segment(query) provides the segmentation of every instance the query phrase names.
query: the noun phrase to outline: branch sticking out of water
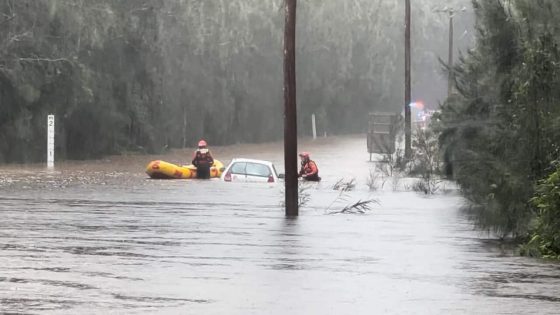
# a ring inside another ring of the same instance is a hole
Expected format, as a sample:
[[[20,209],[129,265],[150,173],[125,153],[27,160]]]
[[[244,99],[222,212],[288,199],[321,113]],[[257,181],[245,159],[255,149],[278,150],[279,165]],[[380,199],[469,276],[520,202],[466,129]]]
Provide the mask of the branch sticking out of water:
[[[379,201],[375,199],[370,199],[366,200],[360,200],[352,204],[349,204],[339,211],[332,211],[328,213],[330,214],[364,214],[367,212],[372,210],[372,206],[375,204],[379,204]]]
[[[299,183],[301,184],[298,187],[298,203],[299,207],[303,207],[304,206],[310,201],[311,197],[309,192],[308,191],[310,187],[311,186],[303,184]]]
[[[346,181],[343,179],[345,178],[340,178],[333,186],[333,190],[337,190],[345,192],[351,191],[355,188],[356,184],[356,182],[355,178],[350,179],[352,180]]]
[[[370,169],[369,174],[369,175],[366,180],[366,183],[369,188],[370,191],[377,191],[379,188],[379,184],[378,184],[380,177],[380,175],[374,170],[376,169]]]
[[[300,207],[304,207],[311,199],[311,195],[309,191],[308,191],[311,187],[311,185],[305,184],[301,182],[298,185],[298,206]],[[285,202],[281,200],[280,205],[283,209],[285,206]],[[285,192],[284,188],[283,190],[282,188],[282,196],[284,196]]]

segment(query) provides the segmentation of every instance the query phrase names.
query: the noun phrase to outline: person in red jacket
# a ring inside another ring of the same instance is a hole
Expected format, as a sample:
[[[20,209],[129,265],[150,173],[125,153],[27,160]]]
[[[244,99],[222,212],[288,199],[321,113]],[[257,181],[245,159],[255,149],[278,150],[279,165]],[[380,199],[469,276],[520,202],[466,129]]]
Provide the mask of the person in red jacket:
[[[207,144],[205,140],[200,140],[198,144],[198,148],[195,152],[193,156],[192,164],[197,168],[196,174],[198,179],[210,179],[210,169],[214,162],[214,160],[211,153],[207,147]]]
[[[311,181],[320,181],[321,179],[318,174],[318,168],[315,162],[310,159],[310,156],[308,152],[303,152],[299,154],[299,155],[301,159],[301,168],[298,177],[302,177],[304,180]]]

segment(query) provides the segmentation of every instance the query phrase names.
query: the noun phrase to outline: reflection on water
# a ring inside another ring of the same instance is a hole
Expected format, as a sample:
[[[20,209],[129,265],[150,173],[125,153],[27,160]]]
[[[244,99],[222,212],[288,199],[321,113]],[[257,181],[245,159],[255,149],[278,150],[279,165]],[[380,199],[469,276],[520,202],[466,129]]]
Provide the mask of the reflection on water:
[[[298,218],[286,219],[280,205],[283,199],[281,185],[233,184],[218,181],[167,181],[147,180],[143,172],[146,157],[115,158],[111,163],[104,161],[60,164],[55,172],[46,172],[39,167],[5,167],[0,178],[0,313],[35,314],[49,313],[64,314],[347,314],[556,314],[559,307],[560,265],[515,256],[475,231],[459,209],[463,202],[457,194],[449,194],[428,198],[410,192],[385,190],[371,194],[366,184],[367,171],[371,166],[361,138],[341,138],[303,144],[318,162],[324,182],[307,190],[311,197]],[[225,162],[243,152],[243,156],[273,160],[280,166],[281,146],[271,145],[259,146],[215,148]],[[325,208],[374,197],[381,202],[364,215],[326,215]],[[358,185],[341,203],[333,203],[339,194],[330,187],[343,176],[356,178]],[[343,156],[357,158],[342,174],[338,164]],[[183,153],[167,156],[169,160],[178,159]]]

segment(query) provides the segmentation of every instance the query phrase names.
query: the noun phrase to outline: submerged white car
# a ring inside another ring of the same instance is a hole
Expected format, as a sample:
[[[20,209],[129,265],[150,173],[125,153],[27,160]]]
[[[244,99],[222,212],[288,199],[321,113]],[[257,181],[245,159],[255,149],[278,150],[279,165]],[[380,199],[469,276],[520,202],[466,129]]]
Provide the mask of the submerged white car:
[[[284,178],[284,174],[278,174],[272,162],[261,160],[247,159],[241,158],[237,158],[232,160],[221,175],[221,180],[228,182],[263,182],[274,183],[279,181],[279,179]]]

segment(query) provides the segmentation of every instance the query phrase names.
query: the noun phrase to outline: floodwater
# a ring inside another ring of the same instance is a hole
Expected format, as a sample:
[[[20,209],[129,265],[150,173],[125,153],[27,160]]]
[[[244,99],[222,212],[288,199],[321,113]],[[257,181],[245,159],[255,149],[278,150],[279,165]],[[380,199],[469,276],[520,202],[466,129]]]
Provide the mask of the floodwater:
[[[371,192],[366,184],[370,164],[363,137],[343,137],[300,142],[301,148],[310,151],[320,167],[323,182],[301,188],[306,201],[297,219],[284,218],[282,185],[224,183],[219,181],[149,180],[142,170],[151,159],[162,158],[175,163],[188,162],[191,152],[175,151],[163,156],[136,156],[116,157],[94,162],[71,162],[59,164],[53,172],[39,166],[5,166],[0,169],[0,313],[12,314],[558,314],[560,309],[560,265],[516,256],[486,234],[477,232],[460,209],[464,202],[450,184],[436,196],[427,197],[398,187],[394,192],[388,183],[382,190]],[[227,163],[232,157],[252,157],[272,160],[282,169],[282,143],[214,148],[214,155]],[[345,206],[360,200],[376,200],[364,214],[338,213]],[[331,187],[342,177],[356,179],[355,190],[342,194]]]

